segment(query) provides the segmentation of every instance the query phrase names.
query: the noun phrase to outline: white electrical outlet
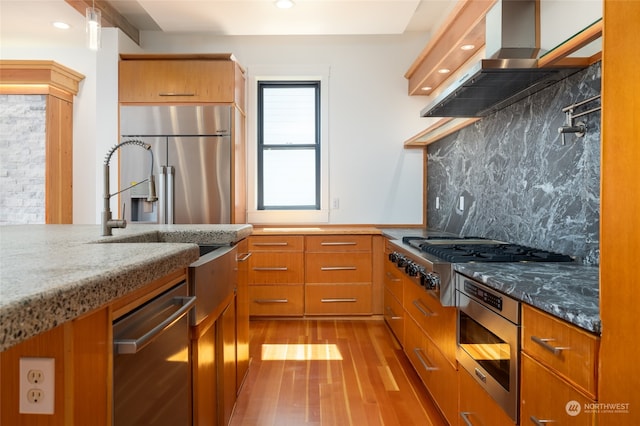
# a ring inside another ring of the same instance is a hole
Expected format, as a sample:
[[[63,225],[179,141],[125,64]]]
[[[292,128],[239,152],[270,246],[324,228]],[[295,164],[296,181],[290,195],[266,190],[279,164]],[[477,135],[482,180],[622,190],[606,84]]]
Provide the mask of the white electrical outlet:
[[[332,202],[333,206],[334,211],[335,210],[339,209],[340,203],[340,199],[338,198],[333,198]]]
[[[459,209],[460,211],[464,211],[464,196],[460,196],[459,201]]]
[[[19,412],[23,414],[54,414],[55,388],[55,358],[20,358],[19,363],[20,383],[19,390],[20,394],[19,403]]]

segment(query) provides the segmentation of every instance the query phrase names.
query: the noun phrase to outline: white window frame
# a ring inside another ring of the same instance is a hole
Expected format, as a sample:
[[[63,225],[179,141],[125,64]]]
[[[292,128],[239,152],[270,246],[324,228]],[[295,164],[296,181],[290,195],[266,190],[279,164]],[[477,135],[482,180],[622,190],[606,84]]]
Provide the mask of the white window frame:
[[[247,155],[247,222],[253,224],[304,224],[329,223],[329,150],[328,133],[329,129],[328,116],[330,67],[326,65],[282,65],[271,66],[258,66],[248,67],[248,105],[247,118],[248,122]],[[320,103],[321,107],[320,142],[320,210],[257,210],[257,143],[258,81],[309,81],[311,80],[320,81]]]

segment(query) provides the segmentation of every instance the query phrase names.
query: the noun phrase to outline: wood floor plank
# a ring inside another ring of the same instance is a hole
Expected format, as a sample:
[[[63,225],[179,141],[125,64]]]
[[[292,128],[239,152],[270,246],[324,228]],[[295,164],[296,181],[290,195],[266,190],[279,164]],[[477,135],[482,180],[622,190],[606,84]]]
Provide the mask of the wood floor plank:
[[[250,327],[251,334],[250,353],[252,360],[247,378],[240,393],[230,425],[235,426],[343,426],[408,426],[412,425],[441,426],[445,424],[408,360],[382,320],[288,319],[284,320],[252,320]]]

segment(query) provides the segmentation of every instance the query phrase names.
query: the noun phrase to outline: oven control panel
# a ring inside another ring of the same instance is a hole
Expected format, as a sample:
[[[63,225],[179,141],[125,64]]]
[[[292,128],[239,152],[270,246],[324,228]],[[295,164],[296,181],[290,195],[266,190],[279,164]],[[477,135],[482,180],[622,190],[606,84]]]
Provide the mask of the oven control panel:
[[[464,280],[464,292],[473,297],[494,308],[499,311],[502,311],[503,305],[503,299],[502,297],[489,292],[468,280]]]

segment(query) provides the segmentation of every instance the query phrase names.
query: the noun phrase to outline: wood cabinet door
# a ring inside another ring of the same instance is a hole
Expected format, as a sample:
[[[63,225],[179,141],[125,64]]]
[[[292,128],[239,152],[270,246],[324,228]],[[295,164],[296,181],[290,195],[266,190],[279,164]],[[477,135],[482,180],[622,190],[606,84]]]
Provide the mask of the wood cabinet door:
[[[405,319],[405,337],[406,345],[404,349],[415,369],[427,388],[438,408],[451,424],[457,424],[458,402],[458,387],[456,367],[452,366],[428,336],[427,337],[410,316]]]
[[[234,88],[235,78],[234,61],[222,60],[122,60],[119,64],[119,101],[125,103],[143,103],[210,102],[233,103],[235,92]]]
[[[248,273],[250,285],[271,284],[294,284],[303,283],[304,277],[304,253],[300,252],[252,252],[252,256],[249,260],[249,271]]]
[[[403,277],[404,289],[404,297],[403,304],[406,311],[419,325],[427,334],[444,354],[451,365],[456,366],[456,316],[457,312],[455,307],[443,307],[438,299],[434,298],[434,293],[427,291],[415,282],[405,276]]]
[[[249,309],[248,265],[251,254],[248,250],[248,243],[246,239],[242,239],[238,244],[237,266],[238,270],[237,278],[236,309],[237,321],[236,326],[237,380],[237,391],[239,391],[248,370],[249,364],[249,347],[250,333],[249,318],[250,314]]]
[[[295,285],[265,285],[249,286],[250,316],[302,316],[304,311],[304,284],[299,284]]]
[[[597,369],[599,338],[565,322],[528,306],[523,304],[522,311],[522,350],[538,361],[556,371],[559,375],[583,389],[591,397],[595,399],[597,390]]]
[[[564,381],[545,367],[525,354],[522,354],[521,395],[521,406],[520,425],[528,425],[555,424],[573,426],[589,426],[594,425],[594,412],[588,412],[585,408],[595,401],[587,398],[575,388]]]
[[[470,374],[463,368],[459,368],[458,372],[459,392],[459,416],[460,420],[459,425],[464,426],[470,425],[477,426],[514,426],[514,422],[510,418],[490,396],[487,392],[478,385]]]
[[[347,284],[309,284],[307,283],[305,287],[305,313],[309,315],[371,315],[371,283]]]
[[[372,272],[371,253],[362,252],[364,253],[306,253],[305,260],[305,283],[370,283],[372,279]]]
[[[221,315],[216,322],[216,342],[217,360],[216,364],[217,370],[217,392],[218,424],[223,425],[228,425],[235,405],[237,393],[236,390],[236,318],[235,301],[232,301]]]
[[[385,320],[402,347],[405,347],[404,338],[404,330],[405,312],[400,302],[389,288],[385,286],[384,295],[384,316]]]

